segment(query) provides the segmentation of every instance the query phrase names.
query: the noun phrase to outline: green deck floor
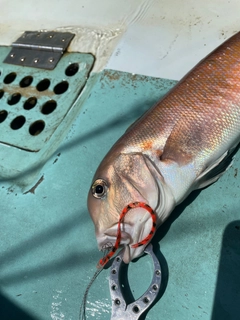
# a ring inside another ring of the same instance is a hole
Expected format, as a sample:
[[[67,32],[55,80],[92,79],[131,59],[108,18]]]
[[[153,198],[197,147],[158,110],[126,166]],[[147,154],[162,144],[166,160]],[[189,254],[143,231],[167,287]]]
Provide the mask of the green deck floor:
[[[81,113],[72,125],[67,136],[59,148],[41,171],[42,178],[34,191],[24,194],[15,186],[6,181],[1,181],[0,188],[1,211],[0,216],[0,319],[14,320],[18,319],[35,320],[77,320],[84,291],[96,269],[95,267],[101,255],[98,251],[94,233],[94,227],[87,210],[86,201],[87,193],[95,170],[105,154],[116,140],[129,125],[174,85],[175,81],[157,79],[113,71],[105,70],[99,77],[82,109]],[[240,155],[238,151],[233,165],[218,182],[200,192],[196,192],[173,212],[172,216],[159,230],[154,242],[154,247],[162,265],[163,279],[160,299],[147,314],[146,320],[181,320],[194,319],[235,320],[240,319],[239,303],[240,299]],[[87,319],[110,320],[111,310],[111,302],[108,287],[109,270],[104,270],[93,285],[88,296],[87,311]],[[129,279],[135,298],[145,291],[151,278],[152,266],[149,257],[143,257],[129,266]]]

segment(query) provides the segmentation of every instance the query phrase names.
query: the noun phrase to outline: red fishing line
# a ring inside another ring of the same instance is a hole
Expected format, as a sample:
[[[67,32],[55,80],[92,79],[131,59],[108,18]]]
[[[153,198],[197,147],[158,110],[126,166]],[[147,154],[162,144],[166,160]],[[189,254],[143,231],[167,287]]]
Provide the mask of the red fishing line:
[[[149,234],[141,241],[135,244],[131,245],[132,248],[136,248],[146,244],[149,243],[153,236],[156,230],[156,215],[152,208],[147,204],[142,202],[135,202],[127,205],[123,210],[120,216],[118,223],[118,228],[116,241],[110,252],[104,257],[99,261],[97,266],[98,268],[102,268],[110,259],[115,253],[116,251],[119,247],[121,240],[121,223],[122,223],[125,216],[128,212],[130,210],[139,207],[143,208],[149,212],[152,218],[152,227]]]

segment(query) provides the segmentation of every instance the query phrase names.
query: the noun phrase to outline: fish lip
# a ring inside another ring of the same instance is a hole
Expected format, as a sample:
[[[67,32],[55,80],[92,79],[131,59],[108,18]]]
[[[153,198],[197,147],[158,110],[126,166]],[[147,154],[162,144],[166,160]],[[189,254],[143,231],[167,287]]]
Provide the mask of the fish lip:
[[[114,246],[115,244],[118,233],[118,224],[117,224],[106,230],[105,231],[104,233],[96,235],[99,250],[102,250],[110,248]],[[133,243],[133,240],[129,232],[126,231],[130,231],[131,227],[124,223],[124,225],[121,224],[121,237],[120,246],[127,245]]]
[[[139,235],[143,234],[140,232],[134,233],[135,224],[127,223],[124,222],[121,226],[121,236],[120,247],[124,246],[123,261],[127,264],[134,259],[140,257],[144,252],[144,250],[148,243],[136,248],[132,248],[131,245],[138,242],[142,237],[139,240]],[[101,250],[109,249],[115,245],[117,237],[118,231],[118,224],[116,224],[109,228],[102,233],[97,235],[98,248]],[[145,228],[146,222],[140,230],[145,230],[145,233],[148,233],[148,229],[146,232]],[[143,239],[144,238],[147,234],[143,235]],[[151,221],[151,217],[147,218]]]

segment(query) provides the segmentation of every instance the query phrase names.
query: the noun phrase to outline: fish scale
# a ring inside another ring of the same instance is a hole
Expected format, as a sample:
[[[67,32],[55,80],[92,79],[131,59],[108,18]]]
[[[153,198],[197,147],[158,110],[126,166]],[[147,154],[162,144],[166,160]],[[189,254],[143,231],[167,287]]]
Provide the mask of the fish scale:
[[[96,194],[96,189],[91,188],[88,198],[88,208],[94,223],[99,249],[107,243],[114,244],[117,236],[117,225],[122,211],[129,203],[140,202],[148,204],[157,215],[157,226],[167,219],[176,205],[183,201],[193,190],[205,187],[216,181],[230,165],[234,154],[239,146],[240,136],[240,33],[237,33],[204,59],[177,84],[166,96],[136,121],[116,143],[102,161],[94,176],[94,181],[103,181],[105,190],[100,196]],[[140,248],[131,248],[132,243],[138,243],[147,236],[151,228],[150,217],[143,213],[140,209],[136,208],[126,216],[122,224],[121,244],[125,246],[124,261],[128,262],[142,254],[144,250],[144,246]]]
[[[200,154],[202,150],[201,139],[206,145],[206,149],[211,153],[216,151],[215,144],[219,145],[222,143],[230,144],[231,140],[230,134],[236,137],[239,130],[239,116],[240,94],[239,86],[240,82],[240,57],[238,57],[240,50],[239,33],[227,44],[226,44],[211,55],[210,62],[207,60],[201,63],[173,90],[174,94],[169,94],[152,109],[137,125],[137,127],[145,127],[138,130],[134,125],[128,135],[123,136],[126,146],[127,151],[130,149],[137,151],[138,144],[140,152],[145,139],[144,135],[146,130],[147,141],[154,137],[156,140],[155,146],[165,153],[161,160],[172,158],[176,161],[176,150],[179,150],[181,160],[184,164],[184,160],[191,161],[198,151]],[[165,126],[159,129],[159,123],[165,123],[169,130],[165,131]],[[165,132],[165,141],[163,141],[162,130]],[[230,51],[228,47],[233,43],[233,47]],[[218,60],[222,55],[224,59]]]

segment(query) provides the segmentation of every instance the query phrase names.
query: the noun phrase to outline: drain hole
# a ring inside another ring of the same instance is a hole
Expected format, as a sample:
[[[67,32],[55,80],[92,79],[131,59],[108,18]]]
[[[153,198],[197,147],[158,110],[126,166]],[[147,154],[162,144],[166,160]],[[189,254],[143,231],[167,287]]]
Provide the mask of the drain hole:
[[[156,291],[158,290],[158,287],[155,283],[152,287],[153,290]]]
[[[65,73],[67,76],[73,76],[78,72],[79,68],[79,67],[78,63],[73,63],[71,64],[66,68]]]
[[[59,83],[54,87],[54,93],[57,94],[62,94],[67,91],[67,90],[69,86],[68,82],[67,81],[63,81]]]
[[[161,275],[161,271],[160,270],[156,270],[155,273],[158,277],[159,276]]]
[[[0,99],[3,97],[4,93],[4,92],[1,88],[0,90]]]
[[[138,313],[140,310],[138,306],[136,304],[135,307],[134,305],[132,309],[134,313]]]
[[[115,305],[119,305],[118,306],[122,303],[121,302],[117,297],[114,301]]]
[[[35,123],[32,123],[29,129],[29,133],[34,136],[35,136],[41,133],[43,130],[45,126],[45,125],[44,121],[40,120],[37,121],[33,122]]]
[[[6,110],[1,110],[0,113],[0,123],[4,122],[7,117],[8,113]]]
[[[26,120],[24,116],[19,116],[15,118],[11,123],[11,125],[10,125],[13,130],[16,130],[21,128],[24,124]]]
[[[41,112],[46,115],[50,114],[51,113],[56,109],[57,104],[54,100],[50,100],[46,102],[42,107]]]
[[[48,89],[50,85],[50,80],[48,79],[44,79],[42,80],[38,83],[36,87],[39,92],[44,91]]]
[[[21,98],[21,94],[19,93],[14,93],[13,95],[9,97],[8,101],[7,101],[9,105],[14,105],[18,103],[19,102]]]
[[[25,101],[23,108],[26,110],[29,110],[33,108],[33,106],[34,108],[37,102],[37,98],[35,97],[30,97],[29,99]]]
[[[17,74],[13,72],[7,75],[6,76],[4,79],[4,83],[7,84],[8,84],[12,83],[15,79],[17,75]]]
[[[21,80],[19,85],[21,86],[19,87],[23,87],[22,88],[30,86],[33,80],[33,77],[31,76],[27,76],[25,77]]]
[[[148,297],[144,297],[143,302],[147,304],[148,302],[149,304],[150,299]]]

